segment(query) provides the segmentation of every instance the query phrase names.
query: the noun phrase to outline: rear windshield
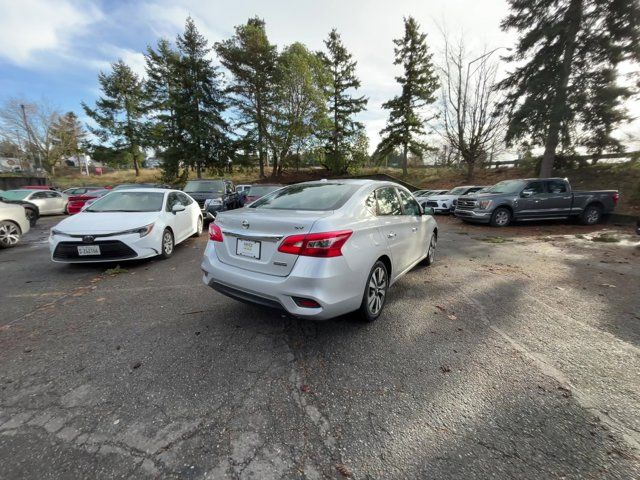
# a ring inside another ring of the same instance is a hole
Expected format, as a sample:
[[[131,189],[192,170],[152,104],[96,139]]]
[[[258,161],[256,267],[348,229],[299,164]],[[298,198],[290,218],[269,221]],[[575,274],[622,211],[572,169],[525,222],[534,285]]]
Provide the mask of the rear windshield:
[[[160,211],[163,205],[164,193],[156,192],[145,192],[115,191],[93,202],[90,207],[85,210],[87,212],[145,212]]]
[[[209,193],[213,192],[222,194],[225,190],[225,185],[223,181],[188,181],[184,189],[184,192],[189,193]]]
[[[1,193],[1,195],[7,199],[12,200],[21,200],[27,197],[29,194],[33,193],[33,190],[9,190],[11,191],[6,191]]]
[[[257,197],[263,196],[280,188],[282,187],[278,186],[263,186],[255,185],[257,186],[252,186],[246,190],[249,196],[259,196]]]
[[[292,210],[325,211],[338,209],[348,200],[359,187],[358,185],[350,184],[328,183],[315,183],[311,184],[301,184],[288,186],[263,197],[252,204],[249,208]]]

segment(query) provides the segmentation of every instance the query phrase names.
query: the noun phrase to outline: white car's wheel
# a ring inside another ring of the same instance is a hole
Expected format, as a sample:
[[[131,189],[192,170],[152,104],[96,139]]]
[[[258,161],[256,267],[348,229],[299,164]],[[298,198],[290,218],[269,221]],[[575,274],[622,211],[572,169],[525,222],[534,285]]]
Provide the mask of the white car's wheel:
[[[194,237],[198,237],[202,234],[203,230],[203,219],[202,217],[198,217],[196,227],[196,231],[193,236]]]
[[[20,227],[14,223],[10,221],[0,221],[0,248],[9,248],[15,246],[19,241],[22,235]]]
[[[386,301],[386,296],[389,285],[389,281],[387,268],[383,262],[378,260],[372,268],[368,277],[360,310],[360,315],[364,320],[369,322],[373,321],[379,317]]]
[[[165,259],[172,256],[175,248],[174,237],[170,229],[166,228],[163,233],[161,245],[161,257]]]
[[[427,255],[424,261],[425,265],[429,266],[433,264],[435,260],[435,256],[437,243],[437,234],[438,233],[434,232],[431,238],[428,249]]]

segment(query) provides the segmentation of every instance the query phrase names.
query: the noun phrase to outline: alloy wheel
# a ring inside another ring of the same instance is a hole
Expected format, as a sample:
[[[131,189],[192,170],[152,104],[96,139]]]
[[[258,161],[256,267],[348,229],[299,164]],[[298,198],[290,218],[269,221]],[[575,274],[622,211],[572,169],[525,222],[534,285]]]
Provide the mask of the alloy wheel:
[[[163,250],[166,255],[171,255],[172,252],[174,247],[173,241],[173,237],[169,231],[165,231],[163,237]]]
[[[495,219],[495,223],[500,226],[502,226],[506,225],[509,221],[509,214],[506,210],[502,210],[498,212],[497,213]]]
[[[368,288],[367,301],[368,309],[372,315],[377,315],[383,307],[386,293],[387,283],[387,274],[384,268],[378,265],[371,276]]]
[[[433,263],[435,259],[435,255],[437,243],[437,235],[433,234],[430,242],[428,254],[428,261],[429,265]]]
[[[600,216],[599,212],[597,208],[591,208],[587,213],[586,218],[586,222],[590,225],[594,224],[598,222]]]
[[[0,246],[5,247],[3,248],[11,247],[17,244],[20,239],[21,235],[20,230],[16,225],[11,222],[5,221],[0,222]]]

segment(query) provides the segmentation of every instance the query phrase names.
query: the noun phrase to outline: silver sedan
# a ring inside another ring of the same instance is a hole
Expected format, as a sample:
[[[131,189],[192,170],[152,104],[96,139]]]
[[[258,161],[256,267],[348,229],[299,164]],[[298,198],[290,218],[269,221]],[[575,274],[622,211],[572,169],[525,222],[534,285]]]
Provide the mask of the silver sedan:
[[[388,287],[420,262],[430,265],[434,260],[437,238],[437,224],[430,211],[424,212],[407,189],[393,183],[368,180],[332,180],[303,183],[284,187],[256,201],[248,207],[231,211],[221,212],[209,228],[209,238],[201,267],[205,284],[233,298],[283,310],[294,316],[312,319],[327,319],[357,310],[365,320],[372,321],[380,315],[386,300]]]
[[[13,200],[19,200],[28,201],[38,206],[40,215],[60,214],[67,213],[68,200],[68,196],[59,192],[51,190],[40,190],[21,189],[17,190],[10,190],[3,193],[3,196]]]

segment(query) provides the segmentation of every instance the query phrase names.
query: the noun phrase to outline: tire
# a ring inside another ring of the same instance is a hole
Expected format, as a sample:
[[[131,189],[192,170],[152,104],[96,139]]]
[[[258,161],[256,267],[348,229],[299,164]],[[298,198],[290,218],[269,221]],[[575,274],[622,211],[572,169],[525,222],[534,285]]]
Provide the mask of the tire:
[[[371,322],[377,319],[380,315],[383,309],[386,299],[389,284],[389,280],[387,268],[384,263],[378,260],[373,266],[367,279],[363,295],[363,299],[359,311],[360,317],[367,322]]]
[[[594,225],[599,223],[602,219],[602,209],[597,205],[588,205],[584,210],[581,216],[581,222],[585,225]]]
[[[166,228],[164,231],[162,236],[161,245],[160,252],[161,250],[160,256],[164,259],[170,258],[173,255],[175,247],[174,236],[170,229]]]
[[[21,240],[22,234],[20,227],[16,224],[14,222],[5,220],[6,221],[0,221],[0,248],[10,248],[15,246]]]
[[[200,215],[197,220],[197,224],[196,231],[192,236],[192,237],[196,238],[200,236],[202,234],[204,227],[203,219]]]
[[[433,264],[435,260],[435,256],[437,243],[437,232],[434,232],[431,238],[428,248],[427,255],[423,261],[424,265],[429,266]]]
[[[26,216],[29,221],[30,225],[30,227],[34,227],[36,225],[37,219],[38,218],[36,214],[35,210],[29,208],[25,208]]]
[[[65,215],[69,215],[70,214],[68,208],[68,203],[67,203],[64,208],[63,214]]]
[[[490,225],[494,227],[504,227],[508,226],[511,222],[512,218],[512,214],[510,210],[506,208],[502,207],[497,207],[494,211],[491,217]]]

